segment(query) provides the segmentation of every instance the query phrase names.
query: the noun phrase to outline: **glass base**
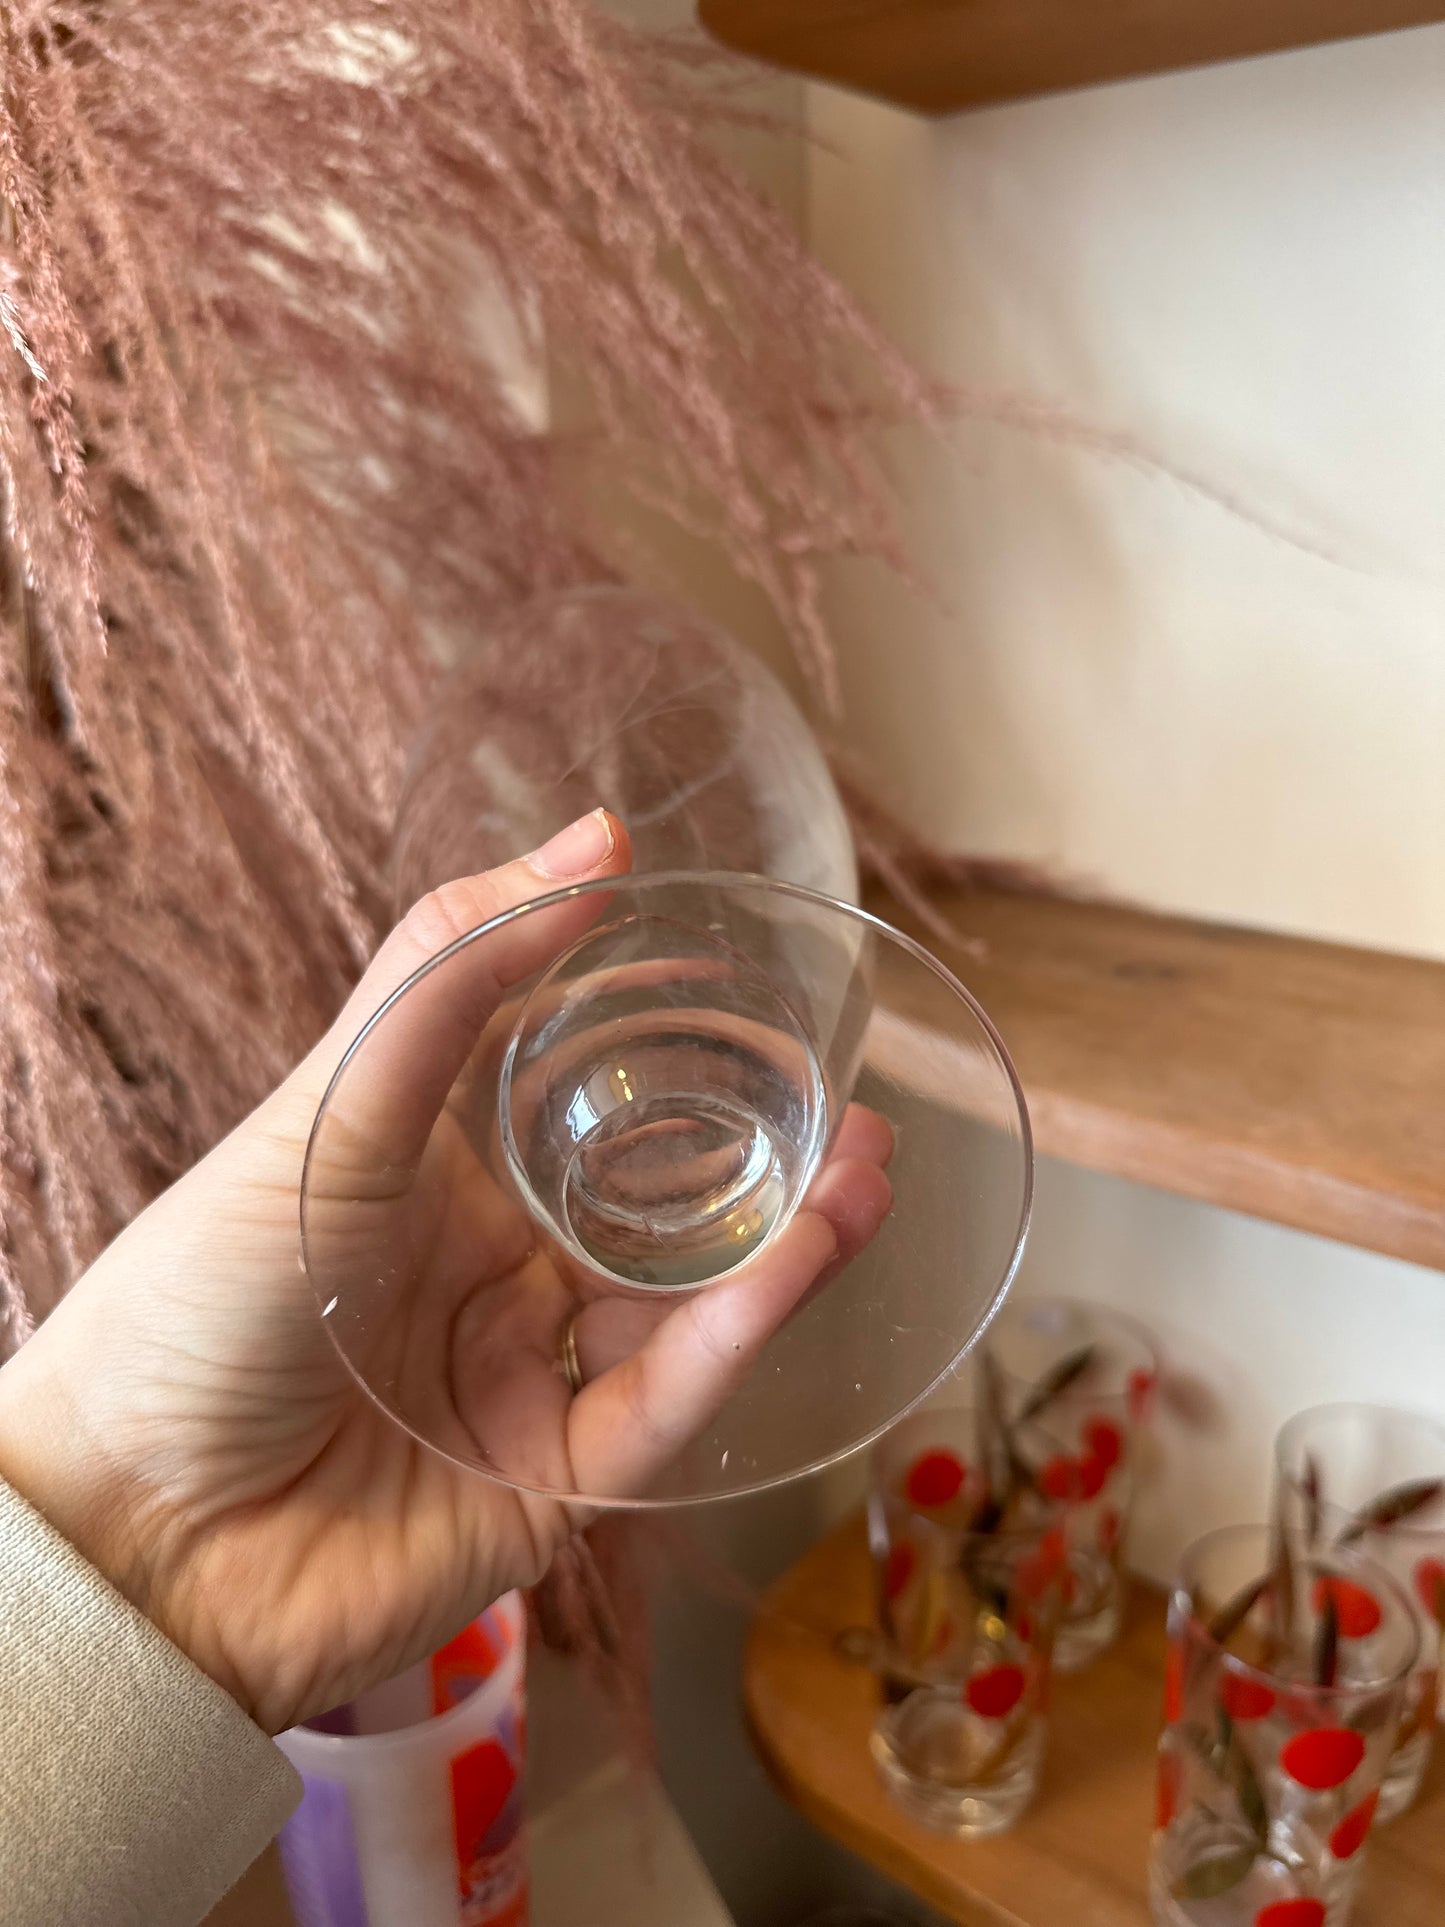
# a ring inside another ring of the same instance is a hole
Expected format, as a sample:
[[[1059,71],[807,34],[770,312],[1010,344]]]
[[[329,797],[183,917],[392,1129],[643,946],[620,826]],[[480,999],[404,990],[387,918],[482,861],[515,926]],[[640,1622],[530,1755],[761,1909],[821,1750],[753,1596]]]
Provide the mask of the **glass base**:
[[[1058,1674],[1074,1673],[1081,1670],[1113,1645],[1119,1634],[1122,1621],[1122,1601],[1117,1576],[1102,1602],[1091,1611],[1076,1618],[1067,1615],[1061,1620],[1056,1633],[1053,1663]]]
[[[1252,1836],[1201,1811],[1154,1841],[1150,1857],[1149,1890],[1153,1927],[1251,1927],[1266,1910],[1284,1903],[1311,1900],[1322,1927],[1342,1927],[1348,1917],[1360,1859],[1310,1872],[1287,1835],[1272,1833],[1270,1848],[1257,1853]],[[1242,1873],[1238,1864],[1241,1853],[1245,1864]]]
[[[1381,1822],[1394,1818],[1408,1809],[1418,1794],[1429,1760],[1434,1734],[1433,1728],[1417,1735],[1392,1754],[1383,1779],[1376,1817]]]
[[[1037,1788],[1044,1747],[1044,1727],[1035,1719],[999,1757],[998,1721],[981,1721],[962,1706],[955,1691],[923,1689],[902,1706],[884,1712],[875,1726],[869,1742],[876,1768],[895,1803],[911,1818],[931,1830],[963,1839],[990,1837],[1011,1827],[1030,1806]]]
[[[1279,1863],[1267,1863],[1270,1870],[1256,1883],[1210,1898],[1182,1899],[1176,1896],[1154,1867],[1150,1870],[1150,1916],[1153,1927],[1251,1927],[1259,1912],[1273,1903],[1300,1898],[1299,1890]],[[1325,1912],[1324,1927],[1344,1927],[1348,1911],[1339,1904]]]

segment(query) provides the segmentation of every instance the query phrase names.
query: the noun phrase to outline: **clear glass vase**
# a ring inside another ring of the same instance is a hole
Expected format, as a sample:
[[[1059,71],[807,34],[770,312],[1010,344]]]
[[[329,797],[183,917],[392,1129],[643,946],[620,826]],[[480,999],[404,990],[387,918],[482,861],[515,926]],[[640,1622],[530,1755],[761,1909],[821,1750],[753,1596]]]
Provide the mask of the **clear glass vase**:
[[[479,872],[541,845],[566,824],[601,804],[627,823],[637,871],[735,871],[763,875],[855,902],[858,876],[846,817],[817,740],[784,687],[758,659],[719,627],[686,610],[634,589],[600,585],[557,592],[528,603],[485,635],[440,687],[408,763],[394,832],[393,877],[398,912],[439,883]]]

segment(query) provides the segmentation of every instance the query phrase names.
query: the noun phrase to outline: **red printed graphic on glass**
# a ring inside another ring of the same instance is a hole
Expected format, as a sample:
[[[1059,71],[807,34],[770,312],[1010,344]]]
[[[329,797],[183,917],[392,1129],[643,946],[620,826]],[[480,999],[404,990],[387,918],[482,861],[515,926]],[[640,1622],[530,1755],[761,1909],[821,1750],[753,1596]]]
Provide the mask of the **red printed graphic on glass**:
[[[1011,1663],[997,1665],[975,1675],[966,1683],[965,1698],[972,1711],[984,1718],[1002,1719],[1012,1712],[1022,1698],[1026,1689],[1027,1677],[1022,1667]]]
[[[524,1756],[524,1724],[519,1696],[493,1736],[468,1749],[450,1763],[460,1900],[460,1927],[525,1927],[529,1899],[520,1764]]]
[[[1312,1602],[1317,1613],[1323,1612],[1327,1598],[1333,1599],[1339,1636],[1346,1639],[1360,1639],[1368,1637],[1378,1629],[1382,1621],[1382,1610],[1375,1596],[1363,1586],[1342,1577],[1318,1578],[1312,1590]]]
[[[1275,1708],[1278,1696],[1264,1681],[1242,1674],[1226,1672],[1220,1682],[1220,1702],[1225,1711],[1235,1723],[1247,1723],[1267,1717]]]
[[[1312,1729],[1294,1736],[1280,1749],[1280,1763],[1285,1773],[1298,1784],[1313,1791],[1329,1790],[1342,1785],[1350,1779],[1364,1759],[1366,1746],[1363,1736],[1355,1729],[1335,1727]]]
[[[1124,1448],[1123,1436],[1119,1426],[1107,1417],[1093,1417],[1083,1427],[1085,1455],[1101,1464],[1106,1474],[1121,1462]]]
[[[919,1509],[930,1510],[948,1505],[957,1497],[965,1482],[966,1469],[957,1456],[946,1449],[936,1449],[923,1453],[908,1470],[904,1488],[908,1502]]]
[[[510,1648],[513,1636],[511,1629],[498,1614],[489,1614],[465,1627],[454,1639],[431,1656],[430,1671],[433,1715],[440,1715],[460,1703],[493,1673]]]
[[[1351,1858],[1362,1846],[1369,1832],[1379,1800],[1380,1794],[1377,1788],[1348,1813],[1335,1827],[1330,1836],[1330,1850],[1335,1858],[1341,1860]]]
[[[1327,1915],[1325,1904],[1320,1900],[1313,1898],[1297,1898],[1273,1902],[1262,1909],[1255,1917],[1254,1927],[1325,1927]]]

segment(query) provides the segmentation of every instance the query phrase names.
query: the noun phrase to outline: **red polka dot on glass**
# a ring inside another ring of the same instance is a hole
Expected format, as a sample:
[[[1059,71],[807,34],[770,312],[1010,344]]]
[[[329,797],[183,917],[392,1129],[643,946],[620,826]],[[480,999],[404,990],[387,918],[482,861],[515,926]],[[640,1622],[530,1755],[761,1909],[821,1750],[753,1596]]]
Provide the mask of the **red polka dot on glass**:
[[[1177,1812],[1183,1775],[1181,1758],[1171,1752],[1166,1751],[1159,1754],[1156,1785],[1155,1827],[1160,1830],[1167,1828]]]
[[[1292,1898],[1271,1903],[1258,1912],[1254,1918],[1254,1927],[1325,1927],[1327,1912],[1324,1901],[1312,1898]]]
[[[1109,1470],[1118,1465],[1123,1455],[1123,1436],[1118,1424],[1106,1417],[1095,1417],[1086,1422],[1082,1435],[1086,1456],[1101,1463]]]
[[[1366,1750],[1364,1737],[1352,1728],[1322,1727],[1310,1729],[1291,1738],[1280,1750],[1280,1764],[1284,1772],[1298,1784],[1311,1790],[1322,1791],[1343,1785],[1359,1767]]]
[[[1021,1558],[1015,1570],[1015,1589],[1022,1599],[1041,1600],[1063,1568],[1066,1558],[1066,1541],[1061,1528],[1051,1528],[1040,1540],[1038,1546]]]
[[[1067,1556],[1067,1540],[1062,1526],[1053,1526],[1040,1539],[1038,1550],[1039,1555],[1049,1576],[1053,1576],[1063,1569]]]
[[[1129,1374],[1127,1385],[1128,1408],[1131,1421],[1136,1424],[1143,1424],[1149,1416],[1156,1387],[1156,1375],[1147,1369],[1137,1368]]]
[[[1330,1836],[1330,1851],[1337,1860],[1350,1859],[1362,1846],[1369,1832],[1379,1800],[1379,1791],[1376,1790],[1355,1806],[1336,1826]]]
[[[1317,1613],[1323,1613],[1327,1597],[1333,1596],[1339,1635],[1347,1639],[1363,1639],[1378,1629],[1383,1616],[1378,1601],[1367,1589],[1345,1578],[1332,1577],[1316,1579],[1312,1594],[1314,1609]]]
[[[1037,1601],[1043,1598],[1051,1582],[1052,1574],[1045,1566],[1039,1554],[1035,1551],[1025,1555],[1020,1559],[1015,1569],[1014,1587],[1019,1599]]]
[[[1445,1561],[1437,1557],[1425,1557],[1418,1561],[1414,1569],[1413,1579],[1416,1592],[1425,1610],[1445,1629]]]
[[[1091,1501],[1099,1495],[1108,1479],[1111,1466],[1102,1459],[1090,1455],[1078,1461],[1077,1470],[1079,1496],[1085,1501]]]
[[[1061,1501],[1069,1500],[1081,1496],[1081,1483],[1078,1462],[1067,1455],[1059,1454],[1047,1460],[1040,1470],[1038,1477],[1040,1489],[1050,1498]]]
[[[1185,1658],[1182,1644],[1176,1640],[1169,1647],[1166,1659],[1164,1696],[1164,1716],[1166,1723],[1174,1723],[1182,1719],[1184,1708],[1184,1686]]]
[[[886,1599],[895,1600],[904,1592],[913,1576],[917,1565],[917,1557],[912,1547],[905,1543],[899,1543],[890,1549],[884,1566],[883,1591]]]
[[[1026,1676],[1022,1668],[1015,1664],[1001,1664],[973,1676],[966,1684],[964,1696],[970,1709],[981,1717],[992,1719],[1004,1719],[1017,1705],[1025,1692]]]
[[[1222,1707],[1236,1723],[1248,1723],[1268,1716],[1275,1708],[1277,1697],[1274,1691],[1262,1681],[1249,1676],[1226,1671],[1221,1681],[1220,1698]]]
[[[925,1510],[948,1505],[957,1497],[964,1484],[965,1470],[963,1463],[955,1454],[942,1449],[925,1452],[910,1467],[904,1482],[904,1493],[910,1504]]]
[[[1100,1549],[1107,1556],[1111,1556],[1118,1550],[1122,1536],[1122,1521],[1119,1511],[1114,1506],[1106,1506],[1099,1515],[1097,1536]]]

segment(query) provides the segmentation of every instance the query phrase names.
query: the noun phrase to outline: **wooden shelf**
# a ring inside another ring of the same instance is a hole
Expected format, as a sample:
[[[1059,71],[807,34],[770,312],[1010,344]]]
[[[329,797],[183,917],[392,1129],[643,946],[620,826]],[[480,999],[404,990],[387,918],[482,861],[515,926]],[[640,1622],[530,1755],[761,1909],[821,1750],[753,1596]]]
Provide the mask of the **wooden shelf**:
[[[876,1690],[867,1669],[836,1654],[837,1633],[870,1622],[870,1579],[863,1523],[855,1518],[808,1553],[769,1593],[750,1638],[744,1661],[744,1699],[757,1747],[785,1794],[817,1825],[966,1927],[1148,1927],[1145,1867],[1153,1807],[1154,1751],[1159,1729],[1164,1657],[1163,1599],[1149,1588],[1136,1588],[1120,1643],[1083,1674],[1056,1682],[1052,1729],[1039,1800],[1014,1830],[987,1842],[955,1842],[919,1828],[895,1809],[875,1777],[866,1742],[876,1709]],[[1445,1761],[1439,1754],[1417,1807],[1373,1839],[1352,1927],[1439,1927],[1445,1870]]]
[[[937,901],[953,926],[987,946],[979,960],[947,946],[884,897],[870,905],[938,951],[993,1016],[1015,1059],[1027,1093],[1038,1149],[1066,1160],[1403,1259],[1445,1268],[1445,964],[1099,906],[979,892]],[[941,1007],[900,998],[905,1016],[927,1027]]]
[[[1074,0],[698,0],[702,24],[728,47],[781,67],[930,114],[1428,23],[1442,18],[1441,0],[1104,0],[1087,7]]]

